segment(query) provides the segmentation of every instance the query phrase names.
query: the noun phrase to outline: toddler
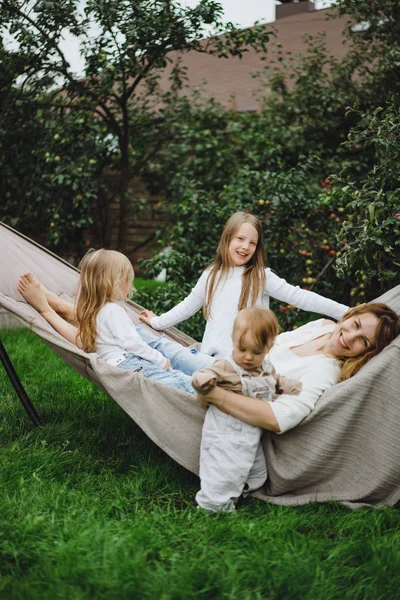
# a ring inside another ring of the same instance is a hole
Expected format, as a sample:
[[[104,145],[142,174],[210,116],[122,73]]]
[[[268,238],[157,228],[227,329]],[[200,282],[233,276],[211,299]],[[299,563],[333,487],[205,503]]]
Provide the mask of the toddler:
[[[249,492],[262,486],[267,477],[266,464],[260,440],[263,429],[245,423],[238,419],[223,412],[213,404],[208,408],[203,427],[201,444],[200,463],[201,490],[196,494],[196,501],[200,507],[213,512],[222,511],[233,512],[238,498],[244,491]],[[233,353],[226,358],[215,361],[211,367],[193,372],[192,384],[198,395],[199,404],[206,407],[202,395],[207,394],[215,385],[264,401],[271,401],[277,393],[298,394],[301,389],[301,383],[277,375],[274,368],[266,356],[271,348],[278,333],[278,324],[274,313],[267,309],[252,307],[240,311],[235,319],[232,336],[233,346]]]

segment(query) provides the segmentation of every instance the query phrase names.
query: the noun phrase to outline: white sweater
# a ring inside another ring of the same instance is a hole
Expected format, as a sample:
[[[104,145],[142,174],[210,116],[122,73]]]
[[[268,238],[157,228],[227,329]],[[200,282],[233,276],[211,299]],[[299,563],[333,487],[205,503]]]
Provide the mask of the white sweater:
[[[279,395],[275,401],[270,403],[271,408],[277,420],[282,433],[294,427],[310,414],[323,391],[338,382],[340,371],[340,367],[337,360],[322,354],[312,356],[300,357],[293,353],[290,348],[300,345],[330,332],[335,328],[335,324],[323,325],[323,318],[309,323],[293,331],[280,334],[277,338],[268,356],[278,374],[298,380],[302,383],[302,389],[299,395]]]
[[[163,368],[167,365],[167,360],[161,353],[153,349],[145,342],[140,337],[135,327],[124,308],[120,305],[116,303],[107,303],[99,312],[96,321],[96,329],[97,333],[96,342],[96,351],[99,356],[108,363],[113,365],[117,365],[125,359],[125,354],[132,353],[157,365]]]
[[[226,280],[219,284],[212,301],[210,315],[207,321],[200,351],[216,357],[223,357],[232,353],[232,343],[231,336],[234,320],[238,311],[238,305],[242,287],[242,275],[245,267],[236,267],[229,270]],[[266,286],[257,303],[261,307],[268,308],[270,296],[280,301],[292,304],[304,310],[315,312],[337,319],[341,317],[348,307],[314,293],[289,284],[284,279],[280,278],[268,268],[266,272]],[[204,306],[206,294],[206,284],[209,271],[205,270],[195,286],[187,297],[168,312],[160,316],[151,319],[151,326],[155,329],[160,330],[168,328],[189,318]]]

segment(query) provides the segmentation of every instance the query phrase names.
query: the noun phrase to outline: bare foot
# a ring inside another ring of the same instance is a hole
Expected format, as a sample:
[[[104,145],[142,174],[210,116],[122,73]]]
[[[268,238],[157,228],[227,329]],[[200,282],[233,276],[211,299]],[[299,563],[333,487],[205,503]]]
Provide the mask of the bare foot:
[[[21,276],[20,282],[25,277],[31,284],[36,286],[36,289],[40,288],[46,299],[50,307],[63,318],[72,324],[76,324],[76,317],[74,305],[70,302],[61,298],[56,294],[52,292],[32,273],[26,273]]]
[[[47,311],[50,307],[44,291],[40,282],[32,273],[26,273],[21,275],[18,284],[18,290],[27,302],[41,314]]]
[[[47,288],[45,286],[38,278],[35,274],[28,272],[29,273],[25,273],[20,277],[24,277],[29,276],[29,280],[37,285],[39,285],[49,303],[51,304],[52,299],[54,298],[58,299],[58,296],[52,292]]]

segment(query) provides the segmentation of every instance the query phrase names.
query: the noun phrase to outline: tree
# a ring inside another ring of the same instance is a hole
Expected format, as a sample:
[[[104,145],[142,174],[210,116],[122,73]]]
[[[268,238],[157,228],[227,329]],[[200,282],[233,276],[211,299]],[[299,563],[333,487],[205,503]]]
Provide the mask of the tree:
[[[353,66],[354,71],[361,83],[363,93],[361,109],[370,106],[373,110],[380,104],[382,98],[388,99],[394,94],[398,95],[400,91],[400,75],[398,66],[400,55],[400,31],[399,4],[397,0],[370,0],[366,2],[362,0],[338,0],[335,10],[336,15],[348,15],[349,19],[346,30],[346,36],[351,48],[347,60]]]
[[[351,213],[349,219],[344,222],[339,237],[343,247],[337,262],[337,272],[343,277],[349,272],[355,272],[358,276],[363,290],[366,280],[371,281],[383,288],[382,283],[388,282],[392,285],[400,282],[400,110],[391,106],[376,109],[372,116],[368,113],[364,115],[358,127],[352,130],[348,145],[373,146],[375,150],[376,162],[361,182],[355,181],[351,173],[344,172],[338,180],[342,185],[335,194]],[[360,293],[359,286],[353,292]]]
[[[173,302],[184,296],[183,282],[194,281],[206,264],[211,262],[223,223],[234,210],[248,210],[259,215],[264,223],[270,264],[291,281],[344,301],[352,303],[376,296],[377,289],[383,291],[398,281],[400,204],[398,167],[399,48],[397,1],[385,0],[370,3],[363,0],[340,0],[337,13],[350,16],[347,31],[349,53],[339,62],[327,53],[322,36],[309,40],[309,51],[300,59],[292,60],[278,53],[276,63],[280,67],[269,71],[260,99],[265,107],[262,113],[249,115],[217,112],[214,103],[203,113],[197,113],[196,126],[190,113],[186,116],[184,134],[177,144],[169,147],[169,182],[163,182],[170,202],[173,224],[163,238],[163,243],[171,242],[172,251],[149,264],[157,269],[161,264],[170,268]],[[362,32],[352,29],[354,24],[363,21],[369,23]],[[163,311],[167,295],[165,291],[159,307]],[[382,108],[382,92],[389,102]]]
[[[116,195],[120,208],[120,226],[117,247],[124,252],[126,246],[129,218],[129,201],[128,186],[134,176],[139,176],[162,147],[169,135],[169,119],[173,114],[185,80],[185,72],[181,60],[182,55],[189,51],[212,54],[221,58],[240,56],[250,47],[265,52],[269,34],[264,26],[239,32],[230,24],[224,27],[226,35],[222,36],[223,26],[219,21],[222,11],[220,4],[212,0],[201,0],[195,8],[184,8],[175,0],[88,0],[82,13],[78,0],[68,0],[62,3],[51,0],[40,0],[34,3],[23,0],[2,0],[0,23],[3,34],[8,31],[16,40],[19,49],[8,54],[25,57],[22,67],[17,73],[24,88],[28,88],[40,106],[53,109],[54,114],[78,113],[85,123],[95,120],[103,124],[102,137],[107,140],[112,158],[112,168],[118,175]],[[85,64],[83,76],[73,73],[59,42],[66,33],[79,38],[81,54]],[[106,207],[110,202],[113,192],[103,188],[102,197]],[[168,77],[169,89],[163,89],[159,82],[162,72]],[[204,27],[207,23],[212,29],[212,34],[204,40]]]
[[[88,120],[83,113],[67,111],[62,115],[43,103],[44,94],[39,101],[36,91],[15,82],[21,72],[28,68],[27,57],[15,52],[11,54],[2,49],[0,53],[0,118],[2,125],[0,132],[0,177],[1,219],[15,227],[69,256],[81,252],[82,231],[93,224],[92,205],[98,194],[96,175],[98,165],[108,161],[108,151],[102,140],[99,124]]]

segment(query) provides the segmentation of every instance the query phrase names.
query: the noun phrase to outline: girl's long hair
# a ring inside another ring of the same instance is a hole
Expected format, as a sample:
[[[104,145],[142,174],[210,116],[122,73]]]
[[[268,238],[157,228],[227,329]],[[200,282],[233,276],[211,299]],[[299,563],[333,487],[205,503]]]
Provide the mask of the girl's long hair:
[[[87,352],[94,352],[96,347],[96,319],[99,312],[106,303],[122,299],[122,295],[118,284],[126,284],[128,288],[133,285],[134,271],[128,258],[119,252],[111,250],[100,249],[98,250],[91,250],[85,255],[80,264],[80,282],[79,293],[76,304],[76,317],[78,325],[77,338],[79,338],[83,348]]]
[[[218,247],[215,260],[210,266],[206,289],[206,298],[204,306],[204,315],[206,319],[210,316],[211,306],[212,300],[218,286],[227,276],[230,268],[233,267],[229,254],[229,245],[243,223],[248,223],[256,229],[258,235],[258,239],[256,249],[252,257],[245,266],[242,278],[242,286],[238,306],[238,311],[247,307],[250,299],[250,306],[254,306],[258,299],[266,284],[264,238],[261,223],[258,218],[250,214],[243,212],[237,212],[229,218],[224,227]]]
[[[371,313],[377,317],[379,321],[376,330],[375,342],[369,347],[360,356],[342,359],[340,381],[348,379],[355,375],[362,367],[400,334],[400,318],[392,309],[385,304],[381,303],[370,303],[354,307],[348,310],[343,316],[340,321],[342,322],[352,317],[363,314]]]

